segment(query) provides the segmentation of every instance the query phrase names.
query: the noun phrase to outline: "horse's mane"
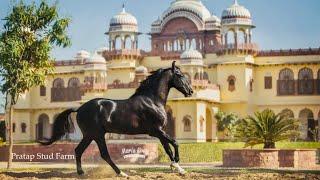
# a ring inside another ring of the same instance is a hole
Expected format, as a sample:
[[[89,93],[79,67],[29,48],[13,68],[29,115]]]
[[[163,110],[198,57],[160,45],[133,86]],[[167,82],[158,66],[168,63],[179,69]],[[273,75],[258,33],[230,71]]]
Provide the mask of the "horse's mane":
[[[149,92],[153,92],[151,91],[160,83],[159,81],[162,76],[163,73],[171,69],[172,68],[162,69],[162,68],[155,71],[151,72],[151,76],[150,74],[145,80],[141,82],[139,87],[136,90],[136,91],[133,96],[137,95],[146,94]]]

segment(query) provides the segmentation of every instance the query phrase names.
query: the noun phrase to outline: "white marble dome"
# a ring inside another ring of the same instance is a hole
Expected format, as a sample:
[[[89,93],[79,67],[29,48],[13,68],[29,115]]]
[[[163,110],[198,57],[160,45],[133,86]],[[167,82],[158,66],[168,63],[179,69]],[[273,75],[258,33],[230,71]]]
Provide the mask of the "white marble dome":
[[[76,59],[86,59],[90,57],[90,53],[89,52],[84,50],[81,50],[77,52],[75,58]]]
[[[251,14],[248,9],[245,8],[245,7],[238,4],[237,0],[235,0],[235,3],[228,8],[223,11],[222,15],[222,19],[237,18],[244,18],[251,19]]]
[[[194,13],[198,16],[204,21],[208,18],[212,17],[211,16],[211,14],[208,9],[204,6],[200,0],[175,0],[175,1],[171,3],[171,5],[162,15],[162,19],[163,19],[167,16],[176,11],[182,10],[185,11],[189,11]]]
[[[217,16],[213,15],[212,16],[206,19],[206,23],[216,23],[214,22],[220,23],[221,21]]]
[[[110,21],[110,26],[127,25],[138,25],[137,19],[131,14],[126,12],[124,8],[123,8],[122,12],[121,12],[113,17]]]
[[[105,58],[100,55],[96,52],[85,62],[88,63],[104,63],[102,64],[106,63],[106,62]]]
[[[190,49],[185,51],[181,54],[180,59],[183,60],[190,60],[188,59],[202,60],[203,58],[202,54],[198,51],[193,49]]]
[[[148,73],[148,69],[144,66],[138,66],[135,70],[136,73],[142,73],[140,74],[144,73],[142,74]]]

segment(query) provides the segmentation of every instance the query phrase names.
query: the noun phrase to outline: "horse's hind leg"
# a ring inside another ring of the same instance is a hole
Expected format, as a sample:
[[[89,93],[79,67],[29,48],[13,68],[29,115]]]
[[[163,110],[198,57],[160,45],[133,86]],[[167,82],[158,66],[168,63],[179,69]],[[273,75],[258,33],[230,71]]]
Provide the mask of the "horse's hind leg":
[[[76,160],[77,169],[77,173],[80,175],[84,174],[83,169],[82,171],[81,160],[82,155],[85,150],[90,144],[92,141],[92,139],[84,137],[78,145],[75,150]]]
[[[102,137],[95,139],[95,140],[99,148],[100,153],[102,158],[109,164],[118,175],[126,177],[129,175],[127,175],[121,171],[120,170],[114,163],[110,157],[104,137]]]

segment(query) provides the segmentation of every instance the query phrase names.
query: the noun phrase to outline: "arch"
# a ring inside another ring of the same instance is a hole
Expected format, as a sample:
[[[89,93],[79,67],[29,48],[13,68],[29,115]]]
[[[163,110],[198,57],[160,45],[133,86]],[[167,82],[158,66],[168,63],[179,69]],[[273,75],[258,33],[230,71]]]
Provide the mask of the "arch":
[[[281,95],[291,95],[295,94],[295,87],[294,74],[292,70],[288,68],[284,68],[279,72],[278,89],[278,94]]]
[[[167,125],[166,125],[164,130],[168,133],[167,134],[174,138],[175,136],[175,118],[173,117],[173,113],[172,108],[168,105],[166,105],[165,108],[167,115]]]
[[[299,129],[301,134],[300,133],[300,138],[306,140],[311,140],[313,139],[313,135],[312,135],[311,131],[315,129],[315,122],[313,113],[310,109],[306,108],[299,112],[299,119],[301,124],[300,125]]]
[[[186,49],[190,49],[191,43],[190,44],[190,39],[186,39]]]
[[[26,129],[27,127],[26,123],[22,122],[24,123],[21,123],[21,131],[22,133],[26,133]]]
[[[292,70],[288,68],[285,68],[281,70],[279,74],[279,80],[294,80],[294,74]]]
[[[122,49],[122,41],[120,36],[116,36],[114,42],[115,46],[114,49],[117,50]]]
[[[225,42],[226,40],[225,44],[229,45],[228,47],[230,46],[231,49],[231,46],[230,45],[232,45],[236,43],[236,41],[235,43],[236,34],[234,29],[229,29],[226,34]]]
[[[53,82],[53,88],[64,88],[64,80],[61,78],[56,78]]]
[[[298,93],[301,94],[313,94],[314,91],[313,90],[314,88],[313,73],[311,69],[306,67],[299,70],[298,79]]]
[[[228,82],[228,90],[231,92],[235,91],[236,87],[235,89],[235,84],[236,80],[235,76],[231,75],[230,75],[227,80]]]
[[[203,80],[209,80],[209,77],[207,72],[203,72]]]
[[[200,80],[200,74],[197,72],[194,76],[194,80]]]
[[[42,140],[46,138],[50,138],[51,132],[51,126],[49,122],[49,116],[46,114],[45,113],[41,114],[38,118],[38,123],[36,125],[36,132],[37,132],[36,134],[37,140]]]
[[[194,37],[191,41],[190,45],[190,49],[196,49],[196,39]]]
[[[178,11],[174,12],[167,16],[165,18],[162,22],[161,25],[161,31],[163,32],[166,28],[170,22],[171,21],[175,19],[186,19],[192,22],[196,28],[198,30],[196,31],[202,30],[204,26],[203,25],[203,20],[198,16],[192,12],[188,12],[185,10],[183,11]]]
[[[80,87],[80,80],[78,78],[74,77],[73,77],[69,79],[68,83],[68,87],[71,88],[76,88]]]
[[[238,43],[239,44],[245,44],[246,42],[246,33],[244,29],[239,29],[238,34],[237,32],[237,36],[238,40],[237,39]]]
[[[294,114],[293,111],[287,108],[285,109],[283,109],[280,113],[280,115],[285,116],[289,118],[294,118]]]
[[[130,36],[128,34],[126,37],[125,35],[124,45],[124,49],[132,49],[132,40]]]
[[[186,115],[183,117],[184,131],[185,132],[191,132],[191,127],[192,117],[190,115]]]

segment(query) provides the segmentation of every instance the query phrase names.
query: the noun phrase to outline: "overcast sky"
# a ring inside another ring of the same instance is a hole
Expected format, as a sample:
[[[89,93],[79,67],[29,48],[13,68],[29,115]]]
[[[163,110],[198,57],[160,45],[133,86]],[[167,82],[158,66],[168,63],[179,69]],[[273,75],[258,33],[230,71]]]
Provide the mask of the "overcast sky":
[[[256,28],[253,32],[253,38],[254,42],[258,43],[261,49],[275,49],[320,47],[320,0],[239,0],[239,4],[243,5],[250,10]],[[69,29],[69,34],[72,39],[72,47],[65,49],[55,49],[53,55],[57,60],[71,59],[78,50],[84,49],[91,52],[100,47],[107,46],[107,38],[104,33],[107,31],[109,22],[113,15],[121,11],[122,2],[126,4],[126,10],[137,18],[139,25],[139,30],[144,33],[150,32],[150,25],[155,20],[168,8],[173,0],[59,0],[60,15],[72,17],[72,22]],[[203,4],[213,13],[221,18],[222,11],[233,3],[233,0],[202,0]],[[2,19],[7,15],[12,5],[12,0],[0,0],[0,17]],[[144,34],[139,37],[139,45],[141,49],[150,50],[150,45],[149,35]],[[2,28],[3,19],[0,24]],[[31,2],[31,0],[26,0],[26,2]],[[50,3],[55,1],[49,0]]]

